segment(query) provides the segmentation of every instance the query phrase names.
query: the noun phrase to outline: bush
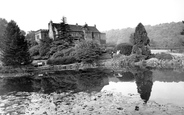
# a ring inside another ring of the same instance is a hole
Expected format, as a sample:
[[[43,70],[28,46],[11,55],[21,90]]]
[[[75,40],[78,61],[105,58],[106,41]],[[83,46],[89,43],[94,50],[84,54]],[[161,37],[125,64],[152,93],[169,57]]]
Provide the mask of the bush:
[[[36,46],[31,47],[29,50],[31,56],[35,56],[39,55],[39,51],[40,47],[39,45],[34,45]]]
[[[51,42],[52,44],[52,39],[48,38],[44,38],[46,39],[41,39],[40,42],[39,54],[41,57],[45,56],[49,56],[50,46]]]
[[[131,44],[127,43],[123,43],[119,44],[116,46],[114,51],[117,52],[119,50],[120,50],[120,54],[126,55],[130,55],[132,51],[133,46]]]
[[[54,59],[49,59],[47,62],[48,65],[58,65],[67,64],[71,64],[77,62],[76,58],[72,56],[65,56],[67,57],[62,57]]]
[[[103,51],[99,44],[97,42],[93,41],[84,41],[80,42],[76,45],[75,50],[76,50],[75,53],[76,53],[75,56],[78,61],[81,61],[85,63],[93,63],[97,61],[98,61],[98,60],[101,55]]]
[[[158,53],[154,55],[154,57],[160,60],[172,60],[173,58],[174,57],[170,54],[162,52],[163,53]]]
[[[72,53],[76,50],[73,48],[67,48],[69,49],[65,49],[57,52],[53,54],[54,55],[50,58],[53,59],[60,58],[68,56],[73,56],[74,53]]]

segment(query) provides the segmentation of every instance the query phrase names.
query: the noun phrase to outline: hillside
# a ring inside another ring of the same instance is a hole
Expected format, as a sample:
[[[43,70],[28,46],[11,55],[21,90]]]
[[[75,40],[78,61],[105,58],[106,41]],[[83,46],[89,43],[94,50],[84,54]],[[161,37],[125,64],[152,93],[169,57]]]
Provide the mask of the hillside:
[[[145,27],[149,37],[151,41],[151,46],[160,47],[180,47],[184,46],[184,35],[181,35],[181,33],[184,29],[184,23],[180,22],[170,22],[172,23],[167,23],[159,24],[154,26],[146,25]],[[135,28],[126,28],[124,29],[116,29],[110,30],[105,32],[107,37],[107,43],[112,43],[117,44],[127,42],[129,42],[130,35],[135,31]]]

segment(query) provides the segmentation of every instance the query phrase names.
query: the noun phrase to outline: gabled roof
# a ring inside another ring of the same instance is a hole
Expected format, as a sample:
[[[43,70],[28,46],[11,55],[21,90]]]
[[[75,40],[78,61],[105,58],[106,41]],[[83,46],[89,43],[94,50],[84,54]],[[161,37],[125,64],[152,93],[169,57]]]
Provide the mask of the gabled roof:
[[[94,32],[99,32],[99,31],[96,27],[92,26],[88,26],[89,31]]]
[[[80,32],[82,32],[84,27],[84,26],[79,25],[73,25],[69,24],[69,27],[71,31]],[[90,32],[94,32],[101,33],[99,31],[95,26],[85,26],[86,27],[87,27],[88,31]],[[60,26],[60,24],[58,23],[53,23],[53,26],[57,28],[61,27]]]
[[[76,31],[81,32],[82,30],[82,26],[78,25],[69,25],[71,31],[75,31],[78,32]]]

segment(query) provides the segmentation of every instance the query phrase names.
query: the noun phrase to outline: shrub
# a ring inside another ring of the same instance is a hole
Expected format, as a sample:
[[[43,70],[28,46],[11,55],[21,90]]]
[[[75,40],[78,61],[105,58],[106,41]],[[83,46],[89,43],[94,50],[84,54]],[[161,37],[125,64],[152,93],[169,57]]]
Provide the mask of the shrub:
[[[113,56],[114,48],[106,48],[106,53],[111,54],[109,55]]]
[[[57,52],[53,54],[54,55],[50,58],[53,59],[60,58],[68,56],[73,56],[74,53],[72,53],[76,50],[73,48],[67,48],[69,49],[65,49]]]
[[[127,43],[122,43],[120,44],[119,44],[116,46],[114,51],[117,52],[119,50],[120,50],[120,54],[126,55],[130,55],[132,51],[132,47],[133,47],[131,44]]]
[[[72,56],[65,56],[67,57],[62,57],[54,59],[49,59],[47,62],[48,65],[58,65],[67,64],[71,64],[77,62],[76,58]]]
[[[51,39],[47,37],[48,38],[42,39],[41,38],[40,42],[39,54],[41,57],[44,56],[48,56],[49,55],[50,47],[51,42],[52,44],[52,39]]]
[[[76,44],[75,51],[76,49],[75,54],[76,52],[75,56],[78,61],[81,61],[85,63],[92,63],[98,61],[98,60],[101,55],[103,51],[99,44],[97,42],[93,41],[81,41],[83,42],[78,42],[80,43]]]
[[[31,56],[35,56],[39,55],[39,51],[40,47],[39,45],[34,45],[36,46],[31,47],[29,50]]]
[[[170,54],[162,52],[163,53],[158,53],[154,55],[154,57],[160,60],[172,60],[173,58],[174,57]]]

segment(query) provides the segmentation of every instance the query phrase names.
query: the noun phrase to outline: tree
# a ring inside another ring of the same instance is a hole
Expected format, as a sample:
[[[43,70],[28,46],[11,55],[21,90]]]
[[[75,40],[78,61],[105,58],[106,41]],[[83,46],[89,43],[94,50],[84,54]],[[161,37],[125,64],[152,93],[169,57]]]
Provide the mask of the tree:
[[[136,28],[135,31],[133,38],[133,43],[134,43],[132,51],[132,54],[136,54],[138,57],[139,55],[141,60],[144,56],[145,59],[148,59],[151,54],[151,52],[149,48],[150,47],[146,47],[150,44],[150,41],[147,35],[147,33],[145,27],[141,24],[143,23],[139,23]]]
[[[165,39],[172,44],[174,42],[175,47],[182,47],[182,45],[180,41],[183,41],[184,30],[184,21],[182,22],[175,22],[159,24],[154,26],[148,25],[145,26],[145,28],[148,34],[149,39],[155,41],[154,46],[159,47],[167,46],[166,45],[164,39]],[[123,28],[125,29],[120,29],[105,31],[107,40],[106,38],[107,43],[113,42],[114,43],[123,43],[128,42],[128,41],[131,35],[131,33],[135,32],[135,28]],[[152,45],[150,40],[150,45],[153,46],[153,43]],[[132,43],[131,40],[129,42]],[[169,45],[168,48],[170,47]],[[181,35],[182,33],[183,35]],[[171,40],[172,38],[172,42]]]
[[[32,61],[30,55],[28,51],[28,47],[27,42],[25,39],[25,36],[22,35],[21,31],[16,23],[17,22],[11,21],[8,24],[4,34],[2,42],[3,42],[2,49],[1,47],[2,53],[2,55],[1,60],[5,66],[17,66],[30,64]]]
[[[72,36],[71,36],[69,31],[70,31],[69,25],[67,24],[63,21],[57,29],[58,29],[58,35],[52,43],[51,47],[50,54],[51,55],[58,51],[60,51],[64,49],[70,48],[70,47],[74,46],[74,40]]]
[[[75,56],[78,61],[81,61],[85,63],[92,63],[98,60],[100,56],[102,53],[102,49],[98,43],[94,41],[89,41],[83,40],[83,41],[78,43],[75,48],[75,53],[76,53],[75,55],[77,56]]]
[[[8,22],[4,19],[0,18],[0,41],[2,41],[4,32],[7,26]],[[0,42],[0,48],[2,46],[2,42]]]
[[[25,38],[26,38],[26,39],[28,43],[29,48],[34,47],[32,46],[38,45],[38,44],[35,39],[35,31],[29,31]]]
[[[50,51],[50,44],[52,41],[52,39],[51,39],[47,37],[48,38],[42,39],[40,41],[39,47],[40,45],[39,52],[40,56],[49,56],[48,52]]]
[[[133,44],[134,42],[134,46],[135,44],[140,45],[148,45],[149,43],[150,42],[148,37],[147,34],[146,30],[142,23],[139,23],[136,28],[135,31],[133,41],[134,39]]]
[[[129,41],[133,46],[135,44],[134,41],[135,43],[134,38],[134,33],[132,33],[131,32]]]

